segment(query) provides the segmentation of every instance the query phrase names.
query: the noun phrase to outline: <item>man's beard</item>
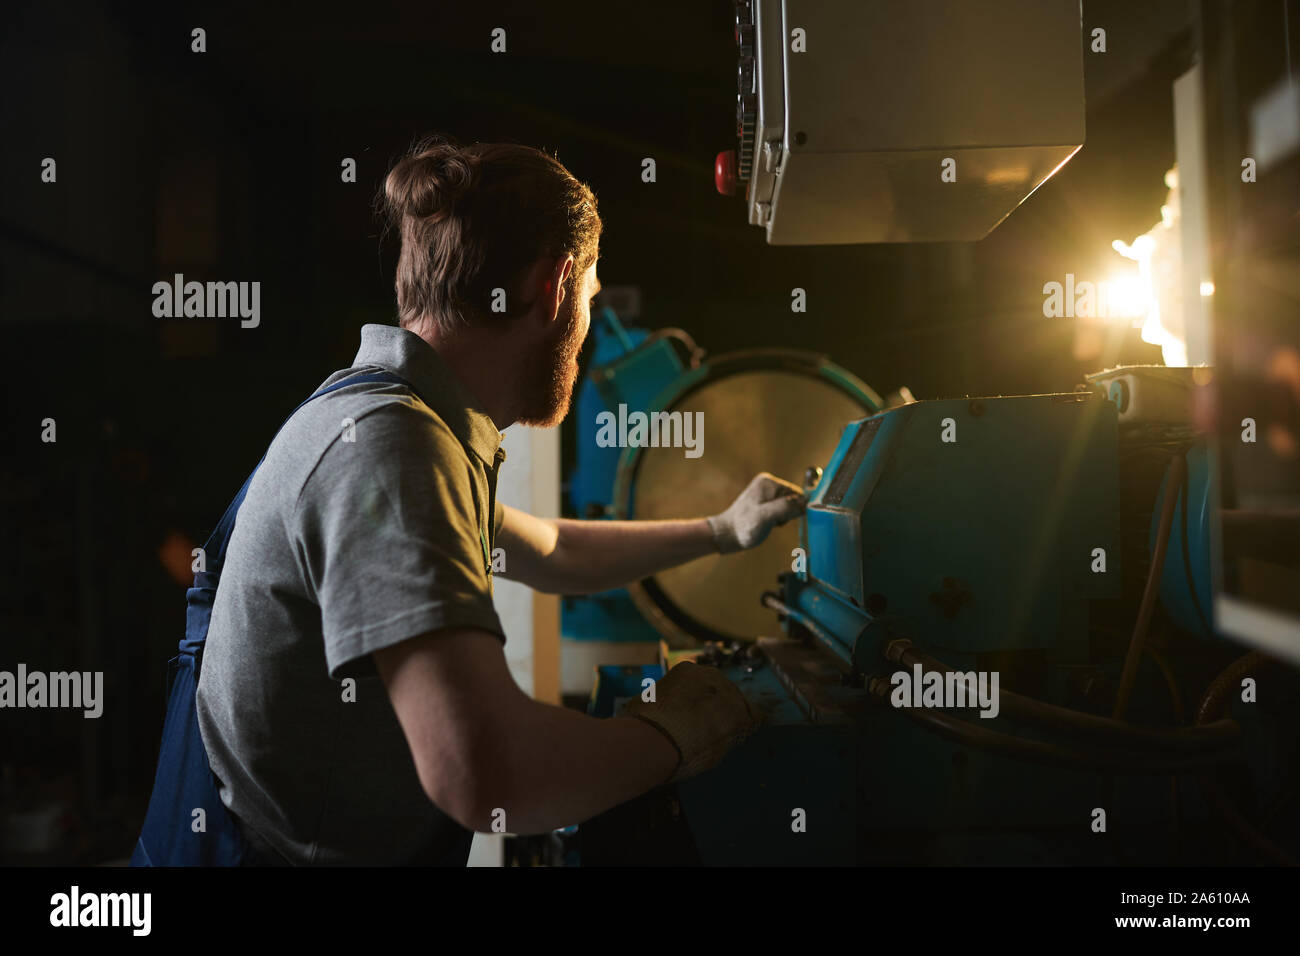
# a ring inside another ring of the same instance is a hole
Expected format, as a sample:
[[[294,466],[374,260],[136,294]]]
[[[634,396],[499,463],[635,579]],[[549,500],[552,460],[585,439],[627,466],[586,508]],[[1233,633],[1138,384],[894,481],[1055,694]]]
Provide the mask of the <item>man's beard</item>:
[[[525,371],[521,398],[523,411],[517,421],[532,427],[547,428],[558,426],[568,413],[579,376],[576,361],[583,345],[575,296],[568,296],[569,307],[567,312],[557,316],[557,329],[554,340],[539,360]]]

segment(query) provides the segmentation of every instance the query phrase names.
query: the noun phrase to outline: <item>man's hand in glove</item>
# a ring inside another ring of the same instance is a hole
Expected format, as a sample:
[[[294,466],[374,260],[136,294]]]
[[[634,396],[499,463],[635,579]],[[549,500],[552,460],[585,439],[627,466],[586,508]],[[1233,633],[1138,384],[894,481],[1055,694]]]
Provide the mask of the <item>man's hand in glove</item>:
[[[755,477],[724,513],[707,518],[716,548],[724,554],[751,548],[763,542],[773,527],[781,525],[802,513],[806,505],[805,493],[797,486],[763,471]]]
[[[654,702],[648,702],[639,696],[626,703],[618,716],[635,717],[650,723],[666,736],[681,754],[678,766],[667,782],[675,782],[687,779],[715,766],[730,749],[756,730],[759,726],[742,692],[717,669],[686,661],[673,666],[654,686]]]

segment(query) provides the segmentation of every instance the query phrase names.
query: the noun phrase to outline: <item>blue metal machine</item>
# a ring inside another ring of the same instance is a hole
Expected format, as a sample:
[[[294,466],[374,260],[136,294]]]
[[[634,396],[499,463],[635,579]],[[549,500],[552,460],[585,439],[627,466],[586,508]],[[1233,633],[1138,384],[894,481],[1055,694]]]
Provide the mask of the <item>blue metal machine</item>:
[[[919,402],[849,425],[810,500],[806,521],[807,569],[795,572],[787,582],[785,603],[797,613],[817,621],[829,649],[865,673],[877,660],[880,629],[869,626],[883,616],[904,620],[915,641],[957,659],[983,652],[1040,649],[1053,663],[1078,664],[1088,661],[1088,601],[1120,596],[1121,560],[1118,520],[1117,424],[1114,406],[1081,392],[1058,395]],[[1097,549],[1104,553],[1104,571],[1095,571]]]
[[[848,423],[813,487],[790,568],[763,599],[785,636],[757,636],[761,654],[710,644],[692,657],[722,667],[763,717],[763,728],[715,770],[658,795],[660,810],[625,806],[583,826],[584,862],[824,863],[1122,863],[1129,859],[1191,861],[1178,829],[1204,826],[1210,812],[1195,787],[1171,788],[1171,777],[1221,764],[1237,745],[1237,724],[1190,728],[1179,685],[1199,690],[1229,652],[1213,640],[1203,616],[1209,578],[1207,508],[1210,472],[1205,448],[1184,426],[1125,421],[1102,387],[1069,393],[909,403]],[[888,704],[890,676],[919,662],[926,667],[1001,674],[1002,711],[994,720],[952,712],[923,714]],[[1179,495],[1159,582],[1158,639],[1141,658],[1123,722],[1110,717],[1143,585],[1150,571],[1158,521],[1166,494]],[[1089,823],[1101,808],[1123,840],[1101,839]],[[1175,454],[1188,461],[1187,479],[1175,489],[1168,478]],[[1178,650],[1171,668],[1156,646]]]
[[[806,466],[824,460],[832,451],[841,423],[879,409],[882,401],[864,383],[818,354],[782,349],[755,349],[708,358],[685,331],[671,328],[650,332],[624,328],[612,310],[603,308],[594,327],[595,351],[577,406],[577,460],[569,485],[570,504],[578,515],[590,518],[678,518],[723,510],[759,470],[771,471],[793,482],[802,480]],[[663,637],[675,646],[722,637],[749,640],[771,619],[759,606],[760,579],[773,586],[796,539],[794,527],[779,529],[761,549],[722,561],[708,558],[624,588],[588,597],[566,598],[562,605],[562,633],[566,639],[656,643]],[[669,447],[601,447],[597,439],[598,415],[624,408],[631,412],[694,416],[702,423],[700,458]]]
[[[568,497],[575,514],[587,518],[613,517],[613,496],[621,449],[599,446],[595,439],[598,413],[626,404],[632,408],[648,408],[659,393],[686,370],[689,359],[684,360],[668,336],[652,336],[644,329],[625,329],[613,310],[605,306],[594,320],[591,333],[593,342],[592,367],[578,394],[576,421],[578,434],[576,465],[569,479]],[[561,632],[565,640],[585,641],[654,642],[660,635],[637,609],[626,589],[620,588],[592,595],[565,597],[561,604]]]

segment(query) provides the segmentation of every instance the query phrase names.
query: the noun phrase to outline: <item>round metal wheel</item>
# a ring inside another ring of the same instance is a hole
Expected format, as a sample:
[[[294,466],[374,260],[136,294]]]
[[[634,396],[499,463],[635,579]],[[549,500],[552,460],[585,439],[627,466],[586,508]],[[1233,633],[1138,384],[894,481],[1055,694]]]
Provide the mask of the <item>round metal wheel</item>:
[[[683,448],[628,448],[620,459],[614,501],[620,518],[663,519],[715,514],[727,508],[757,472],[767,471],[802,487],[807,467],[827,464],[845,424],[880,410],[880,396],[850,373],[815,354],[785,350],[754,350],[717,357],[677,381],[653,403],[654,410],[703,414],[702,455],[686,458]],[[774,587],[778,575],[791,569],[792,553],[800,541],[797,520],[777,529],[757,548],[730,555],[710,555],[639,582],[628,590],[639,608],[673,646],[688,646],[700,640],[751,640],[777,629],[772,612],[760,606],[761,593]]]

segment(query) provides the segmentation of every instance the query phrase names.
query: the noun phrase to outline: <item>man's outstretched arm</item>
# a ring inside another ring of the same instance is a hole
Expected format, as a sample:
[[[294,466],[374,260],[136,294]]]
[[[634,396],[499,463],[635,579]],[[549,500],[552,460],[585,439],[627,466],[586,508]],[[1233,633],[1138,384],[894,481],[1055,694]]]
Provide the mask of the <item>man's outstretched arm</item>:
[[[489,833],[500,810],[507,833],[537,833],[586,820],[675,777],[682,779],[712,765],[755,725],[741,694],[713,669],[682,664],[658,684],[655,703],[639,705],[643,715],[600,719],[533,700],[518,688],[508,670],[499,637],[479,629],[449,629],[422,635],[372,653],[406,737],[424,791],[437,806],[468,829]]]
[[[506,576],[545,593],[582,594],[612,589],[712,553],[728,553],[755,546],[765,540],[771,529],[802,513],[806,500],[799,487],[765,473],[756,476],[726,512],[707,518],[648,521],[541,519],[507,506],[496,542],[506,553]]]

